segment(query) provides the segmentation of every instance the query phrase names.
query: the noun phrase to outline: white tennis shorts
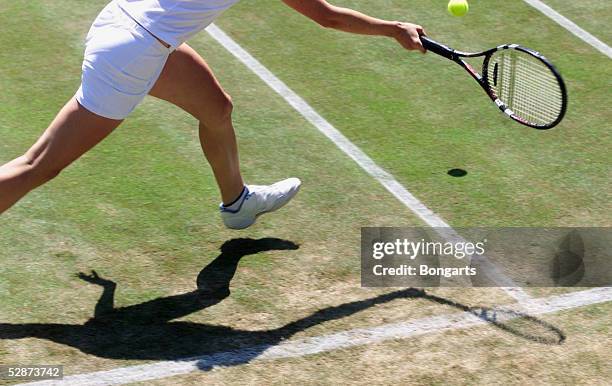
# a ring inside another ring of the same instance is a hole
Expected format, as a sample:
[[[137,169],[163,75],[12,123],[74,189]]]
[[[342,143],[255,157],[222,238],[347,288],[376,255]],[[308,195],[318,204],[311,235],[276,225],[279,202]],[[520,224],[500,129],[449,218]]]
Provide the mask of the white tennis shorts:
[[[86,47],[82,69],[82,83],[75,96],[78,102],[88,110],[103,117],[120,120],[126,118],[144,98],[155,84],[172,50],[166,47],[145,29],[138,24],[113,1],[103,9],[94,22],[86,38]]]

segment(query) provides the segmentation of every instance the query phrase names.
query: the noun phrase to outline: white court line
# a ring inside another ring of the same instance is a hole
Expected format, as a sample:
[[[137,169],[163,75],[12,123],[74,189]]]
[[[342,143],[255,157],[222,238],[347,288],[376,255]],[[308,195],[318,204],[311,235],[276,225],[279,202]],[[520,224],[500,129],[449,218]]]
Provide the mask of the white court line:
[[[489,323],[469,312],[461,312],[451,314],[424,318],[402,323],[388,324],[370,328],[354,329],[332,334],[308,338],[284,341],[277,345],[263,345],[176,361],[166,361],[69,376],[62,380],[28,383],[27,386],[95,386],[118,385],[134,382],[143,382],[220,367],[234,366],[262,360],[272,360],[298,357],[353,347],[412,337],[432,333],[468,328]],[[594,304],[612,301],[612,287],[605,287],[545,298],[527,300],[522,304],[523,308],[529,310],[529,316],[547,314]],[[519,316],[509,315],[501,322],[505,322]],[[509,307],[498,310],[512,309]]]
[[[464,241],[444,220],[427,207],[403,186],[390,174],[377,165],[374,161],[317,112],[303,99],[218,27],[212,23],[206,30],[215,40],[245,65],[308,121],[327,137],[341,150],[358,164],[361,168],[378,181],[401,202],[413,212],[428,225],[434,228],[439,235],[446,240],[457,242]],[[530,298],[528,294],[520,288],[494,265],[483,260],[482,266],[489,276],[512,297],[520,302]]]
[[[561,26],[576,36],[602,53],[609,58],[612,58],[612,48],[582,28],[541,1],[539,0],[522,0],[529,5],[535,8],[547,16]]]

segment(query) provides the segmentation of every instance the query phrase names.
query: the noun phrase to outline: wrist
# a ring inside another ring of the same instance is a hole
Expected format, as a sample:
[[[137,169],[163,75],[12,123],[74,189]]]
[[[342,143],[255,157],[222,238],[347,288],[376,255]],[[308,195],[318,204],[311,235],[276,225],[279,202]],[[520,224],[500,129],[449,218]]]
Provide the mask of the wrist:
[[[385,36],[395,38],[401,34],[403,30],[401,26],[402,24],[401,22],[397,21],[388,21],[390,22],[385,22],[382,26],[381,30],[381,34]]]

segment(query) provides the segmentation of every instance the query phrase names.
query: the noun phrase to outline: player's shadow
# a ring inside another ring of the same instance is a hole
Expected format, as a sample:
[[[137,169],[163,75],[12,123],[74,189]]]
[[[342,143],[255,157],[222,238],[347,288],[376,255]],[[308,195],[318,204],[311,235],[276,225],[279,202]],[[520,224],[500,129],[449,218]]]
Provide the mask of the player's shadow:
[[[505,322],[490,318],[491,314],[474,312],[472,308],[429,294],[422,290],[412,289],[399,290],[367,299],[325,308],[281,327],[268,330],[242,330],[226,326],[172,320],[186,316],[216,304],[230,295],[229,286],[241,259],[245,256],[273,250],[294,250],[300,247],[289,241],[270,238],[258,239],[236,239],[225,242],[221,248],[221,254],[198,274],[198,289],[187,293],[165,297],[126,307],[114,308],[115,283],[99,276],[93,271],[91,275],[79,274],[80,279],[103,287],[103,292],[95,308],[94,317],[82,325],[44,323],[18,324],[0,323],[0,339],[38,338],[48,340],[76,348],[83,352],[100,357],[116,359],[171,360],[209,355],[198,364],[204,370],[216,365],[226,366],[246,363],[259,356],[262,352],[299,332],[328,321],[344,318],[379,304],[383,304],[397,299],[420,298],[455,307],[473,314],[495,326],[527,339],[545,343],[559,343],[565,338],[559,330],[532,317],[519,315],[546,327],[559,334],[558,341],[540,339],[506,327]]]

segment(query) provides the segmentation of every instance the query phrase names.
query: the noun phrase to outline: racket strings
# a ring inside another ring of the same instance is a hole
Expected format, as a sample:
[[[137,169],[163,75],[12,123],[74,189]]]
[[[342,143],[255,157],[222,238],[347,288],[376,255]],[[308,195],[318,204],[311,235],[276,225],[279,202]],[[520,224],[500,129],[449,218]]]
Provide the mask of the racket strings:
[[[504,60],[504,67],[502,74],[503,91],[501,97],[502,101],[506,101],[509,108],[518,116],[528,121],[539,124],[547,124],[555,120],[561,110],[561,94],[554,75],[542,64],[531,61],[520,55],[505,55]]]
[[[501,98],[515,114],[531,122],[538,123],[545,123],[555,119],[556,115],[554,97],[554,87],[557,85],[549,78],[547,73],[540,68],[531,66],[532,63],[517,55],[505,55],[503,59],[502,80],[502,89]]]
[[[517,115],[531,122],[541,124],[546,124],[554,121],[561,110],[561,94],[558,90],[558,86],[553,74],[550,73],[546,67],[544,71],[541,65],[527,60],[521,56],[517,55],[511,59],[511,64],[505,68],[509,69],[502,73],[505,86],[503,98],[508,98],[508,106]]]
[[[517,65],[516,70],[515,79],[529,79],[531,86],[536,88],[540,92],[536,95],[535,93],[521,95],[517,102],[532,102],[532,104],[539,102],[546,109],[541,109],[544,116],[555,118],[560,111],[562,106],[561,101],[561,93],[554,75],[544,66],[545,70],[542,69],[543,66],[536,67],[529,65]],[[518,93],[532,91],[530,88],[517,87],[514,91]],[[518,57],[519,62],[526,60],[522,57]],[[527,98],[530,96],[535,96],[540,98]]]
[[[494,54],[489,63],[488,74],[489,85],[501,101],[513,112],[516,117],[537,125],[549,125],[556,121],[562,112],[564,96],[559,82],[551,69],[538,59],[526,53],[515,50],[505,50]]]

